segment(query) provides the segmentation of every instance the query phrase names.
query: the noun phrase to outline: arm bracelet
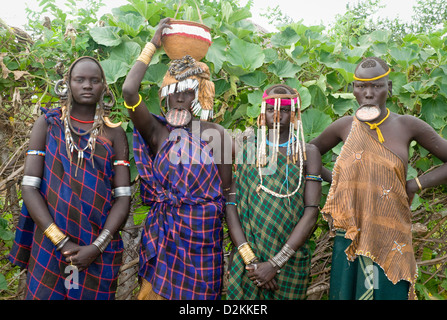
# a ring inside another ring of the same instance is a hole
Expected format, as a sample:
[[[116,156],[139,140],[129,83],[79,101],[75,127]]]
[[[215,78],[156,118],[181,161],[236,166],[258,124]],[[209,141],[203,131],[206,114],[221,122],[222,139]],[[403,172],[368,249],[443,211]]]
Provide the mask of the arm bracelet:
[[[23,178],[22,182],[22,186],[29,186],[34,187],[38,189],[40,189],[41,182],[41,178],[33,176],[24,175]]]
[[[155,45],[153,43],[149,42],[148,42],[143,49],[140,55],[137,59],[137,61],[140,61],[147,65],[149,64],[152,58],[152,57],[157,49]]]
[[[102,254],[112,239],[114,237],[108,229],[103,229],[97,238],[92,244],[96,246],[100,251]]]
[[[269,259],[269,261],[273,266],[277,266],[280,268],[282,268],[293,254],[296,252],[286,243],[282,248],[273,258]]]
[[[113,194],[115,198],[120,197],[127,196],[131,196],[131,187],[127,186],[128,187],[118,187],[114,189],[113,190]]]
[[[248,265],[255,261],[257,258],[256,256],[252,250],[251,246],[246,242],[245,242],[238,247],[239,254],[240,254],[245,264]]]
[[[56,249],[58,251],[60,251],[69,240],[70,239],[67,235],[57,246]]]
[[[57,246],[68,237],[59,229],[55,223],[51,223],[49,227],[45,229],[44,234],[55,246]]]

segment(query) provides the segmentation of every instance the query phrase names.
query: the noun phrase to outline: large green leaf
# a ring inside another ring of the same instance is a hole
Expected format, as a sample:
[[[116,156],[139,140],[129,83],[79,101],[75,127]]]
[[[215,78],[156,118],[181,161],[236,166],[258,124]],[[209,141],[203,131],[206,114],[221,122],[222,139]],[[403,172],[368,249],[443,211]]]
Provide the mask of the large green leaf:
[[[301,68],[298,66],[286,60],[278,60],[268,67],[268,70],[280,78],[291,78],[295,77],[297,73]]]
[[[110,59],[112,60],[116,60],[124,62],[130,67],[134,64],[139,55],[141,51],[141,49],[140,45],[134,42],[126,41],[124,41],[119,45],[113,48],[110,55]]]
[[[230,48],[227,55],[228,63],[232,66],[239,67],[248,73],[254,71],[258,68],[262,66],[264,59],[264,54],[262,49],[259,45],[242,40],[238,39],[233,39],[230,43]]]
[[[125,62],[118,60],[108,59],[100,62],[105,74],[106,78],[106,80],[109,85],[114,83],[120,78],[126,76],[130,68],[129,67]]]
[[[206,58],[209,62],[213,63],[214,67],[214,73],[218,73],[222,67],[223,64],[226,59],[225,50],[227,45],[225,40],[222,37],[213,39],[213,42],[210,47],[207,53]]]
[[[143,79],[144,83],[148,82],[150,84],[155,84],[159,86],[161,86],[161,84],[166,73],[169,67],[166,65],[162,63],[157,63],[159,64],[149,65],[149,66],[147,70]]]
[[[279,33],[275,33],[271,38],[271,42],[273,46],[280,47],[289,47],[299,41],[300,37],[292,28],[288,27],[283,31]]]
[[[255,72],[241,76],[238,78],[246,84],[253,87],[261,87],[267,79],[267,75],[263,72],[259,71],[255,71]]]
[[[147,20],[149,20],[160,11],[160,9],[157,3],[153,3],[149,2],[146,0],[127,0],[129,1],[131,6],[143,17]]]
[[[333,122],[330,116],[319,110],[311,108],[302,113],[303,128],[305,135],[306,141],[309,141],[316,137],[328,126]]]
[[[412,48],[408,47],[399,48],[395,47],[392,47],[389,52],[391,56],[395,59],[398,64],[406,68],[415,61],[416,61],[418,57],[418,53],[413,50]]]
[[[122,40],[118,33],[119,33],[120,29],[121,28],[109,26],[104,26],[106,27],[94,27],[90,29],[90,35],[92,36],[93,40],[99,44],[106,46],[116,46],[120,44]]]
[[[128,14],[120,16],[116,19],[113,20],[116,25],[120,28],[124,30],[125,34],[127,34],[133,37],[136,37],[141,31],[144,27],[145,18],[139,15],[136,15],[132,13],[128,13]]]

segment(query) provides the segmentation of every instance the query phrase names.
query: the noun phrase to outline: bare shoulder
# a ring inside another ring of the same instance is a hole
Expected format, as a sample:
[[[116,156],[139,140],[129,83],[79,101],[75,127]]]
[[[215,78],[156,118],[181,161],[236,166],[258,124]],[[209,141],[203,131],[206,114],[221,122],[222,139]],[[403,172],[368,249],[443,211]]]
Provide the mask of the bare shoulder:
[[[412,115],[401,115],[395,114],[395,118],[398,122],[398,124],[405,128],[410,132],[415,135],[428,131],[434,131],[434,129],[426,122]]]
[[[105,126],[105,135],[110,141],[111,142],[116,154],[119,158],[126,157],[127,157],[128,151],[128,146],[127,137],[123,128],[120,126],[112,128],[112,127]]]

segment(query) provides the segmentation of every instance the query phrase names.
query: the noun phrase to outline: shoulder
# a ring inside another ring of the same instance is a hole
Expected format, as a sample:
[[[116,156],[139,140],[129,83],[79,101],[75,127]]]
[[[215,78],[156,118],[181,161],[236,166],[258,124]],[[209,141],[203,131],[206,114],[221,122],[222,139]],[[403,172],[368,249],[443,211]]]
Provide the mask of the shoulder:
[[[424,121],[419,118],[412,115],[401,115],[394,113],[393,112],[393,117],[396,122],[400,125],[406,127],[408,131],[413,131],[413,132],[421,130],[433,129],[432,128],[428,123]]]
[[[46,114],[39,116],[37,120],[34,123],[33,127],[33,131],[37,131],[44,130],[46,131],[46,129],[48,126],[46,119]]]
[[[308,143],[307,142],[305,146],[306,148],[306,154],[308,161],[312,162],[316,162],[321,161],[321,154],[319,149],[316,145]]]

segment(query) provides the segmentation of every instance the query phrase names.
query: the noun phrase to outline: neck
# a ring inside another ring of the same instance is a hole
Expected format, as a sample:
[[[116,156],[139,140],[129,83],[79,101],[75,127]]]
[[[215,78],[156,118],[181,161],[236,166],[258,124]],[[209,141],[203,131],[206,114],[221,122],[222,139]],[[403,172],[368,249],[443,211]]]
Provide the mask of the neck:
[[[386,107],[386,105],[380,108],[381,112],[379,117],[375,120],[374,119],[374,123],[377,123],[381,121],[386,117],[387,117],[388,113],[388,109]]]
[[[286,129],[288,130],[282,130],[280,133],[279,140],[279,144],[282,144],[288,142],[289,138],[289,128]],[[272,140],[275,138],[274,137],[272,133],[269,128],[269,134],[268,138],[269,142],[274,143],[276,142]]]
[[[93,120],[96,112],[96,105],[81,105],[73,102],[72,107],[70,114],[77,119],[85,121]]]

